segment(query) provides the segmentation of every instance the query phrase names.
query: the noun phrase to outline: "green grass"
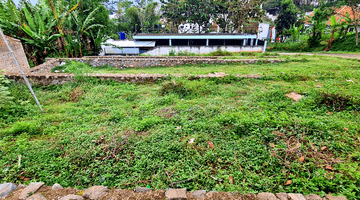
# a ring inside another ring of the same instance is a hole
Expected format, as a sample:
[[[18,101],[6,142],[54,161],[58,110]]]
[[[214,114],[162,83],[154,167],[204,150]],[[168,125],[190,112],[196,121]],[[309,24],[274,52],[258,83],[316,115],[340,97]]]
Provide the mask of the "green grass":
[[[0,174],[0,182],[28,183],[32,181],[41,181],[48,185],[58,183],[65,187],[88,187],[94,185],[105,185],[110,187],[127,188],[150,185],[153,189],[165,189],[170,187],[224,191],[238,191],[242,193],[275,192],[313,193],[323,195],[328,193],[345,195],[349,199],[360,199],[360,147],[360,102],[360,69],[358,60],[316,56],[307,57],[291,56],[286,63],[257,65],[181,66],[170,68],[125,69],[125,73],[161,73],[206,74],[215,70],[233,74],[246,74],[255,73],[265,76],[259,79],[245,79],[232,77],[197,80],[189,80],[185,78],[171,78],[152,84],[124,84],[88,79],[57,86],[33,86],[45,112],[39,112],[25,85],[11,84],[9,89],[14,97],[13,104],[0,110]],[[293,91],[303,95],[303,99],[296,103],[284,96]],[[208,141],[214,142],[215,148],[209,149]],[[195,138],[194,144],[187,144],[191,138]],[[234,177],[234,183],[229,183],[229,176]],[[285,185],[286,180],[292,180],[292,185]],[[22,159],[18,168],[18,158],[20,154]],[[18,109],[23,114],[16,114]],[[319,149],[326,146],[325,150]]]

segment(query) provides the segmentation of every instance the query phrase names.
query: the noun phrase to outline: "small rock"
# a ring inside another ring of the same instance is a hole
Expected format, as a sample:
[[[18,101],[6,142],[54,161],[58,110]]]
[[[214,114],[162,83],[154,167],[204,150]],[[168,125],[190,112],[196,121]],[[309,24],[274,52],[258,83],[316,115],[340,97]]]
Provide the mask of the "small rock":
[[[325,200],[347,200],[347,198],[343,196],[337,196],[325,195]]]
[[[55,183],[57,184],[55,184],[52,186],[52,190],[60,189],[64,189],[63,188],[60,184]]]
[[[306,195],[305,198],[307,200],[322,200],[322,199],[319,195],[309,194],[310,195]]]
[[[272,193],[260,193],[256,196],[261,200],[278,200],[276,196]]]
[[[17,188],[17,186],[15,184],[11,183],[3,183],[5,184],[0,184],[0,199],[6,196],[11,193],[11,192]]]
[[[21,184],[17,186],[19,187],[17,188],[25,188],[27,186],[23,184]]]
[[[35,194],[25,199],[28,200],[47,200],[43,195],[39,193],[40,194]]]
[[[85,199],[97,200],[101,198],[101,196],[102,196],[108,192],[108,188],[104,186],[93,186],[93,187],[86,189],[82,195]]]
[[[40,187],[44,185],[44,183],[40,182],[33,182],[28,185],[28,186],[23,189],[19,196],[19,199],[23,200],[27,198],[27,196],[28,198],[30,193],[35,193]]]
[[[305,200],[304,196],[302,194],[298,194],[290,193],[288,195],[288,199],[291,200]]]
[[[84,198],[80,196],[72,194],[70,195],[68,195],[59,199],[60,200],[84,200]]]
[[[275,194],[278,199],[281,200],[288,200],[288,194],[286,193],[277,193]]]
[[[201,198],[205,196],[206,194],[206,190],[197,190],[193,192],[192,195],[193,196],[197,198]]]
[[[291,92],[291,93],[284,95],[290,98],[295,102],[301,100],[302,97],[303,96],[295,92]]]
[[[187,199],[186,190],[187,189],[170,189],[165,192],[166,200],[185,200]]]
[[[140,193],[144,193],[149,191],[153,191],[152,190],[151,188],[141,187],[136,187],[135,190],[135,192]]]

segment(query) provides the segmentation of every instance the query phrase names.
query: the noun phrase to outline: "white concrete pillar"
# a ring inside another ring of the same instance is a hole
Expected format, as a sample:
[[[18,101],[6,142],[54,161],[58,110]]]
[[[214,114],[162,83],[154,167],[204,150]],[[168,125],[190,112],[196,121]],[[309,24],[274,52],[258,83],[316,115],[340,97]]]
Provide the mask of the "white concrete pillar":
[[[267,44],[267,40],[265,40],[263,53],[267,52],[266,51]]]
[[[258,44],[258,39],[256,39],[255,46],[259,45]]]
[[[209,46],[209,39],[207,39],[206,42],[206,46]]]
[[[250,45],[253,46],[254,39],[252,37],[251,40]]]
[[[169,39],[169,46],[172,46],[172,41],[173,40]]]

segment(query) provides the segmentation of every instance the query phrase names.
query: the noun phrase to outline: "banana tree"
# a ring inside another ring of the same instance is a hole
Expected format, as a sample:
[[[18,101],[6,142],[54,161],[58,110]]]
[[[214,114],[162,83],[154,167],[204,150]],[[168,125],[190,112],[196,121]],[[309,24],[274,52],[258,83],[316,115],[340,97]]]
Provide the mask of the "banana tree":
[[[341,17],[337,22],[336,19],[335,15],[332,15],[331,18],[331,36],[327,46],[324,50],[325,51],[329,51],[331,48],[332,44],[334,40],[334,35],[337,30],[338,30],[341,25],[340,23]]]
[[[349,12],[346,12],[345,19],[345,21],[342,21],[341,24],[340,35],[342,35],[343,31],[344,33],[344,35],[340,37],[342,37],[346,38],[347,33],[353,22],[353,21],[349,14],[347,13]]]
[[[86,41],[87,46],[90,46],[90,42],[88,38],[90,35],[89,31],[95,28],[99,27],[103,27],[103,25],[97,24],[92,24],[95,18],[94,17],[99,8],[95,8],[85,19],[81,19],[81,18],[78,11],[76,11],[71,14],[72,18],[76,25],[76,31],[75,38],[77,41],[78,47],[80,57],[84,56],[83,55],[82,48],[82,41]],[[70,39],[68,36],[68,40]],[[92,48],[87,48],[90,49]]]
[[[64,45],[67,45],[64,35],[65,30],[66,20],[68,19],[68,15],[72,12],[78,7],[80,2],[78,0],[78,3],[74,6],[72,8],[63,1],[65,0],[56,0],[53,4],[52,0],[40,0],[42,5],[47,8],[51,10],[52,14],[55,19],[56,23],[55,27],[57,31],[57,33],[61,34],[61,37],[58,37],[58,42],[60,54],[63,48],[64,50]],[[69,56],[69,52],[65,48],[65,52],[67,57]]]
[[[56,25],[56,21],[52,20],[45,10],[43,13],[36,12],[33,14],[28,10],[27,6],[23,6],[23,11],[25,16],[25,20],[21,26],[17,25],[21,28],[21,30],[25,32],[28,37],[22,37],[21,39],[25,41],[25,43],[32,46],[34,50],[31,56],[35,56],[36,55],[43,58],[51,51],[56,51],[55,46],[50,44],[54,44],[57,38],[61,37],[61,34],[55,34],[53,29]],[[40,54],[37,53],[40,52]]]
[[[22,29],[17,25],[21,25],[23,21],[21,14],[19,9],[16,8],[16,6],[12,0],[7,0],[7,1],[3,3],[0,0],[0,26],[4,32],[5,33],[12,36],[17,36],[19,32]]]

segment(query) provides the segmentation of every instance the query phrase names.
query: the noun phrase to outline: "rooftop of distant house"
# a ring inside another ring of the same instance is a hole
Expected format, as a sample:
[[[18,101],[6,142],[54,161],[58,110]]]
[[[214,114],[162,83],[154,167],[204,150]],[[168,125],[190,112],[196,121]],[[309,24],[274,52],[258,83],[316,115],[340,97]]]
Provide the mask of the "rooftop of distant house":
[[[359,17],[360,13],[358,10],[355,10],[355,15],[354,17],[352,9],[350,6],[346,6],[346,5],[339,8],[334,8],[334,14],[336,18],[336,21],[345,22],[346,20],[346,14],[347,12],[349,16],[353,21],[356,15],[357,17],[358,15],[357,19]],[[331,16],[329,16],[329,18],[327,22],[326,21],[326,25],[331,25]],[[309,20],[305,21],[306,24],[311,24],[310,18]],[[314,12],[313,12],[308,16],[311,17],[314,15]]]

